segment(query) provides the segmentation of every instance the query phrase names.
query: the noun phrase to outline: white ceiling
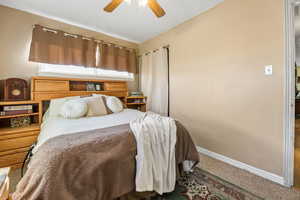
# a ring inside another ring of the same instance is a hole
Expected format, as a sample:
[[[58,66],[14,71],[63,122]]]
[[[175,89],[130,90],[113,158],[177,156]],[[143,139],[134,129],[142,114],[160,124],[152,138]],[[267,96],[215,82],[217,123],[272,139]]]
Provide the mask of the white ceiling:
[[[138,7],[136,2],[129,5],[124,1],[113,13],[107,13],[103,11],[103,7],[111,1],[109,0],[0,0],[0,5],[11,7],[26,11],[70,24],[76,25],[85,28],[110,35],[116,37],[138,43],[145,41],[154,37],[161,33],[166,31],[211,8],[224,0],[157,0],[166,11],[166,15],[161,18],[157,18],[148,7]]]

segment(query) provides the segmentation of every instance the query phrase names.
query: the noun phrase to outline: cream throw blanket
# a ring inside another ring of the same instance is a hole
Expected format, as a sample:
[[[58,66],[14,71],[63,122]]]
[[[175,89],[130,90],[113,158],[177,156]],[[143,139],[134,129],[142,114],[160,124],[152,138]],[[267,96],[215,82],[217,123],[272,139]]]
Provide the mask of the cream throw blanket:
[[[1,168],[0,171],[0,200],[7,200],[9,195],[9,179],[8,175],[10,170],[10,168]]]
[[[137,154],[136,159],[137,163],[136,178],[136,192],[154,191],[160,194],[166,193],[174,191],[176,182],[176,169],[175,148],[177,137],[176,133],[177,129],[174,118],[164,117],[151,112],[148,112],[142,117],[130,122],[130,127],[135,136],[137,143]]]

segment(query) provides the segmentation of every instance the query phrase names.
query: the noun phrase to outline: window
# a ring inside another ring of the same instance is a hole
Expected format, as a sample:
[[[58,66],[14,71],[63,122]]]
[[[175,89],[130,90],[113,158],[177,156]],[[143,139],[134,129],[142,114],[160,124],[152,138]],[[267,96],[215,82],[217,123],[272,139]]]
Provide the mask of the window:
[[[40,63],[39,66],[39,74],[42,75],[64,75],[77,76],[84,77],[105,78],[109,78],[127,80],[132,80],[135,78],[134,77],[133,73],[115,71],[111,70],[106,70],[95,68],[89,68],[78,66],[73,66],[57,65]]]

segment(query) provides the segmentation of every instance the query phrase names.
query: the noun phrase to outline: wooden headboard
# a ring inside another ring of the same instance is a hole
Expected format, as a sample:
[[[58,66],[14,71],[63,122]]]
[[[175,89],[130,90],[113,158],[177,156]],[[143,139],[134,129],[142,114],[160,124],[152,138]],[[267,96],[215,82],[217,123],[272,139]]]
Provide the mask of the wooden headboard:
[[[118,97],[124,101],[128,94],[128,90],[127,81],[100,80],[72,78],[68,78],[48,77],[41,76],[39,77],[32,77],[31,84],[31,100],[42,102],[39,105],[39,119],[41,123],[44,112],[48,109],[48,105],[43,103],[49,102],[52,99],[73,96],[87,96],[93,94],[101,94]],[[101,91],[87,91],[87,83],[92,83],[101,85]]]
[[[128,89],[126,81],[101,80],[84,79],[74,78],[43,77],[32,77],[31,84],[31,99],[35,101],[43,101],[50,100],[56,98],[61,98],[71,96],[83,96],[93,94],[102,94],[112,96],[116,96],[121,98],[125,98],[128,94]],[[101,84],[101,91],[87,91],[87,86],[86,88],[87,83]]]

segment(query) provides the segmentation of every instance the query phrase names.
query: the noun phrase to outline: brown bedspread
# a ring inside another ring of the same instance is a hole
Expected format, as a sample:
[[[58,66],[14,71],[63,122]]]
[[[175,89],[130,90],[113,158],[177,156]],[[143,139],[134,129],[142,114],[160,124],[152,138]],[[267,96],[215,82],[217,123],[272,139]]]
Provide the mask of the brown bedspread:
[[[49,140],[40,147],[33,157],[24,176],[18,185],[16,191],[13,195],[13,200],[112,200],[134,191],[135,185],[135,166],[136,144],[134,136],[131,132],[129,124],[95,130],[56,137]],[[189,134],[183,126],[177,122],[177,132],[176,159],[178,164],[178,174],[180,170],[180,164],[185,160],[189,160],[198,161],[198,154]]]

